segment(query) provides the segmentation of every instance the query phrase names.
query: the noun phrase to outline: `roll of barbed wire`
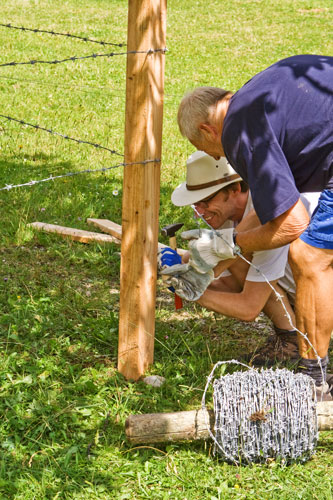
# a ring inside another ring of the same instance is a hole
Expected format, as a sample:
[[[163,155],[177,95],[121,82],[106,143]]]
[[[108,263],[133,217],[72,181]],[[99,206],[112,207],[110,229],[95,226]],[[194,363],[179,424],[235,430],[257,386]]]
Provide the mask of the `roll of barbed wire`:
[[[267,462],[271,459],[285,463],[296,461],[306,461],[314,454],[318,437],[318,431],[316,409],[316,399],[313,380],[308,376],[301,374],[295,374],[286,369],[266,369],[257,370],[250,367],[247,371],[239,372],[222,376],[213,382],[213,391],[215,422],[215,436],[211,435],[215,445],[215,449],[224,460],[238,464],[243,463]],[[216,366],[225,362],[221,362],[216,365],[208,380],[203,399],[203,406],[205,409],[205,394]]]

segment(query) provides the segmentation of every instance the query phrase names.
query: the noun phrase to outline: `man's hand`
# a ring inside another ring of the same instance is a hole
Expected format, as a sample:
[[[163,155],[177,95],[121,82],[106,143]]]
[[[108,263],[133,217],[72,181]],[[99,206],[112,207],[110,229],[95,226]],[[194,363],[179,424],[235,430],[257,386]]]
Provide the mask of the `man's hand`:
[[[167,275],[168,279],[163,282],[168,286],[175,289],[176,294],[185,299],[191,301],[197,301],[203,294],[214,278],[214,274],[212,270],[210,270],[206,273],[199,272],[189,264],[178,264],[173,266],[168,267],[161,272],[162,275]]]
[[[234,253],[233,228],[228,228],[217,231],[215,231],[204,229],[198,229],[186,231],[181,233],[181,237],[189,241],[190,258],[189,262],[194,268],[200,272],[206,272],[215,267],[221,260],[232,259],[236,257]]]

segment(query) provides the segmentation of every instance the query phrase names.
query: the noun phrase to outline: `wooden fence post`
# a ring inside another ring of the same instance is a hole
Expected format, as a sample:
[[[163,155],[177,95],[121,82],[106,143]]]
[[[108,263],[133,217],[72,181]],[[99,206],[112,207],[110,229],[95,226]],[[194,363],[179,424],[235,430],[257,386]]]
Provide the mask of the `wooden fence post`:
[[[160,161],[143,164],[136,164],[124,167],[122,215],[122,240],[121,253],[118,370],[128,379],[138,379],[153,361],[155,321],[156,270],[160,179]],[[127,51],[145,51],[145,53],[127,54],[125,130],[125,162],[130,163],[161,158],[165,51],[146,53],[149,49],[164,49],[166,45],[166,0],[129,0],[128,17],[128,32]]]

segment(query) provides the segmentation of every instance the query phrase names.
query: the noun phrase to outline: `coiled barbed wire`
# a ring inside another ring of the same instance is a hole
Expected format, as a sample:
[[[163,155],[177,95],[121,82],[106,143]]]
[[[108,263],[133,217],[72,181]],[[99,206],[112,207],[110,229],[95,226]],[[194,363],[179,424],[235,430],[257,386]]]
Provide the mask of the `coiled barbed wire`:
[[[237,464],[243,463],[266,462],[271,459],[287,463],[294,461],[306,461],[314,454],[318,436],[318,430],[316,408],[316,394],[314,380],[300,373],[295,374],[285,369],[265,369],[257,370],[235,360],[217,362],[208,378],[202,400],[202,408],[206,411],[206,396],[209,385],[213,382],[213,392],[215,423],[215,436],[211,431],[207,421],[207,427],[215,445],[215,449],[224,460]],[[247,368],[247,371],[239,372],[222,376],[218,379],[213,380],[215,369],[224,364],[236,364]]]

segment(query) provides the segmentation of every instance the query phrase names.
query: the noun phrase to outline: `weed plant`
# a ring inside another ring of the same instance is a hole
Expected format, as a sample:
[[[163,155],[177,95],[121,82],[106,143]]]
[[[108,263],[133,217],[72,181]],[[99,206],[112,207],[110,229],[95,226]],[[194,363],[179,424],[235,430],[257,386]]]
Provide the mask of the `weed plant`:
[[[155,362],[149,372],[167,378],[160,389],[126,380],[116,371],[119,298],[119,248],[115,245],[85,245],[34,231],[26,225],[34,220],[87,229],[86,217],[107,218],[121,224],[122,168],[117,168],[104,173],[84,174],[22,188],[0,191],[1,234],[0,245],[0,379],[0,498],[20,500],[71,499],[97,500],[152,499],[199,500],[236,499],[327,500],[332,498],[332,459],[333,433],[322,433],[316,455],[307,464],[284,467],[276,463],[237,467],[223,463],[213,456],[210,442],[192,442],[132,447],[126,440],[123,423],[129,414],[198,409],[207,376],[216,361],[240,357],[262,343],[271,330],[270,322],[262,315],[254,323],[244,323],[211,313],[191,303],[175,313],[172,298],[160,285],[157,292]],[[193,226],[190,210],[173,208],[169,198],[173,188],[184,179],[186,158],[194,148],[179,135],[175,119],[178,103],[185,91],[199,85],[217,85],[235,91],[253,75],[278,59],[299,53],[333,54],[333,13],[331,0],[235,0],[226,3],[219,0],[168,0],[167,40],[160,225],[183,220],[187,229]],[[55,65],[41,64],[0,67],[0,113],[123,152],[125,96],[125,56],[81,60]],[[120,160],[108,152],[73,142],[0,118],[0,187],[72,172],[115,165]],[[52,30],[118,43],[126,43],[127,1],[121,0],[7,0],[1,4],[1,23]],[[69,38],[0,27],[1,62],[60,59],[115,50]]]

